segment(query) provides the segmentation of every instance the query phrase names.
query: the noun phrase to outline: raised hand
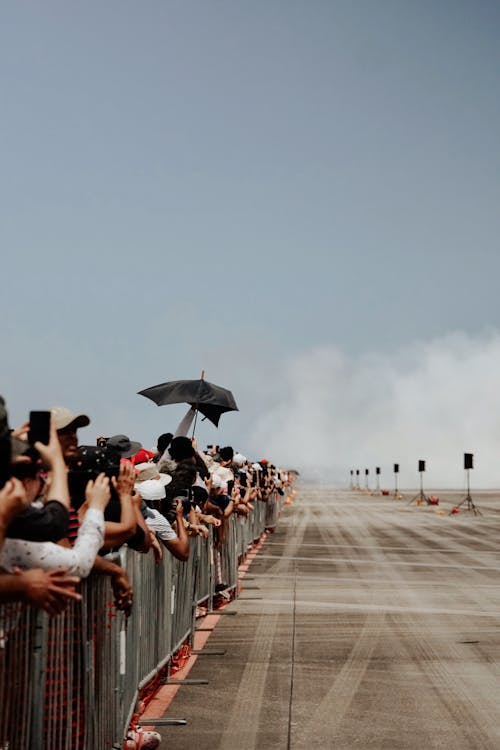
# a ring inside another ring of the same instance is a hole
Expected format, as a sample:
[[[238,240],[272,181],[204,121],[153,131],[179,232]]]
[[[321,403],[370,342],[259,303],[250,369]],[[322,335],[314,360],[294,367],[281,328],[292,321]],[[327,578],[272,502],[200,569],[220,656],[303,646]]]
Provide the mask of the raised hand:
[[[51,417],[50,424],[49,443],[46,445],[38,441],[34,445],[41,458],[43,464],[48,470],[52,470],[59,465],[64,465],[64,458],[54,421]]]
[[[119,496],[125,495],[128,496],[132,496],[136,475],[134,466],[129,462],[121,464],[118,477],[112,477],[111,481]]]
[[[109,478],[104,473],[100,473],[95,480],[89,480],[86,487],[85,494],[87,504],[89,509],[93,508],[104,511],[110,499],[110,489]]]
[[[121,568],[111,576],[111,583],[115,599],[115,605],[118,609],[123,611],[128,615],[131,611],[133,600],[133,590],[128,576],[125,570]]]

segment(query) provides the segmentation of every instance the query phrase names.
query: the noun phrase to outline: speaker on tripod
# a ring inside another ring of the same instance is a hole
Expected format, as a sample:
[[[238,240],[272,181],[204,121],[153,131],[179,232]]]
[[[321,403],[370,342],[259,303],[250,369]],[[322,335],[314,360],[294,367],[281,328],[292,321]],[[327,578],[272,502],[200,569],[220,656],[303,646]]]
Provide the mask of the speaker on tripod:
[[[430,504],[430,500],[426,495],[423,489],[423,475],[426,469],[426,464],[425,460],[418,460],[418,470],[420,477],[420,489],[418,493],[410,500],[409,505],[416,501],[417,505],[421,505],[424,501],[426,504]]]
[[[369,470],[367,467],[365,470],[365,492],[369,493]]]
[[[395,463],[393,467],[394,477],[395,482],[394,497],[396,499],[400,499],[403,497],[399,492],[398,486],[399,464]]]
[[[480,511],[474,503],[470,493],[470,471],[474,469],[473,462],[473,453],[464,453],[464,468],[466,475],[467,494],[458,505],[453,508],[449,515],[458,513],[461,506],[465,503],[467,503],[466,510],[471,511],[476,515],[482,515]]]

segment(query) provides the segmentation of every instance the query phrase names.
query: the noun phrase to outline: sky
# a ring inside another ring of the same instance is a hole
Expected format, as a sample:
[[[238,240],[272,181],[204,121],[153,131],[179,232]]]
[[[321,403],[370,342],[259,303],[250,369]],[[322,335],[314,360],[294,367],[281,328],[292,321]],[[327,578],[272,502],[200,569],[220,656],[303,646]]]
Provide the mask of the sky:
[[[80,434],[82,442],[93,442],[97,435],[123,433],[150,446],[182,417],[183,407],[158,407],[137,394],[140,389],[172,379],[205,377],[232,390],[241,411],[224,416],[218,431],[206,423],[199,425],[199,443],[232,444],[253,458],[267,456],[328,482],[344,484],[351,468],[400,463],[402,485],[416,483],[416,460],[427,458],[431,484],[454,486],[462,482],[462,452],[476,454],[476,483],[500,487],[500,435],[497,387],[500,358],[498,279],[500,275],[500,5],[495,1],[407,0],[226,0],[39,2],[4,3],[0,27],[0,242],[2,263],[0,305],[2,356],[0,391],[6,398],[12,425],[23,421],[30,410],[60,404],[91,415],[92,425]]]

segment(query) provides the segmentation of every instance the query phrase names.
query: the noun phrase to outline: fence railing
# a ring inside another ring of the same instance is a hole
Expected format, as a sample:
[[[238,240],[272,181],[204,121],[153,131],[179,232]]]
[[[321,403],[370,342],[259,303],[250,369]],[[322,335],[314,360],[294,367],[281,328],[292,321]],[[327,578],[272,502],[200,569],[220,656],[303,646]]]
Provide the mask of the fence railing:
[[[16,603],[0,605],[0,750],[117,750],[122,748],[127,729],[136,710],[140,691],[157,676],[184,642],[192,642],[197,607],[204,605],[211,610],[216,594],[215,556],[220,554],[222,576],[227,590],[238,596],[238,565],[244,558],[251,543],[257,541],[265,529],[275,526],[281,504],[281,497],[273,494],[267,502],[257,501],[249,518],[230,517],[224,542],[219,549],[215,547],[212,534],[206,539],[190,538],[190,555],[187,562],[180,562],[166,552],[162,561],[156,565],[152,555],[141,555],[125,547],[119,552],[120,562],[131,579],[134,591],[134,608],[129,619],[114,609],[112,592],[108,577],[92,576],[82,583],[82,601],[73,603],[57,618],[49,618],[45,613]]]

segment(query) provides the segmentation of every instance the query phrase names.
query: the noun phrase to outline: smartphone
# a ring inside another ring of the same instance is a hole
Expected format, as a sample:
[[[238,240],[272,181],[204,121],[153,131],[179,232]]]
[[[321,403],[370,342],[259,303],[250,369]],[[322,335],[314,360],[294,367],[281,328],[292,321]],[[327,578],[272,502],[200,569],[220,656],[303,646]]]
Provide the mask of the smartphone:
[[[185,490],[180,490],[177,494],[177,499],[181,499],[183,508],[183,513],[188,514],[192,507],[191,492],[190,494],[189,488]]]
[[[49,443],[50,437],[50,427],[51,411],[30,411],[29,432],[29,441],[30,445],[34,445],[34,443],[38,441],[46,445]]]

